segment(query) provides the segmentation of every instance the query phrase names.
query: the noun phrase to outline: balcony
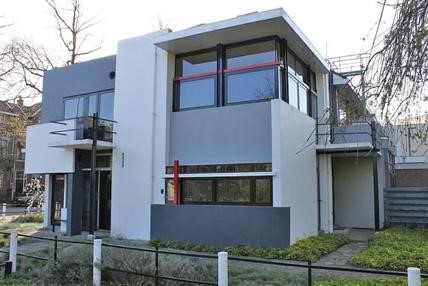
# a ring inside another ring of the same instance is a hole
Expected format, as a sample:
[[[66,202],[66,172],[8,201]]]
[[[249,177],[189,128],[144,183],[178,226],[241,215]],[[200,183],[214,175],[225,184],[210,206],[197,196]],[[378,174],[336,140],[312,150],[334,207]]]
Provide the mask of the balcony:
[[[316,141],[317,151],[320,152],[361,151],[370,151],[374,148],[380,147],[382,134],[383,134],[381,126],[375,122],[370,123],[365,121],[353,122],[345,124],[321,123],[317,123],[316,131],[317,135]]]
[[[51,147],[90,150],[92,147],[94,135],[96,135],[97,143],[97,149],[100,150],[113,149],[115,146],[113,142],[113,126],[115,122],[111,120],[100,118],[95,118],[91,116],[84,117],[80,117],[50,122],[56,126],[62,126],[60,129],[56,128],[48,133],[54,135],[58,138],[58,140],[49,142],[47,146]],[[94,121],[96,128],[96,132],[94,133]]]

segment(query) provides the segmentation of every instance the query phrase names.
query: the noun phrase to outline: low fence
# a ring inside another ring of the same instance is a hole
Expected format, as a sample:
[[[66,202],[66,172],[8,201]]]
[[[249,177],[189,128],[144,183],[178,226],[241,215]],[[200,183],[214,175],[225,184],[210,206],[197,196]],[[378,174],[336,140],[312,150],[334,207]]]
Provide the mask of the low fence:
[[[25,207],[14,207],[13,205],[9,205],[5,203],[4,203],[0,205],[1,206],[0,213],[0,217],[5,217],[11,215],[25,215],[38,213],[43,211],[42,209],[36,208],[29,208],[29,209]],[[16,210],[17,208],[21,210]]]
[[[93,280],[93,284],[97,286],[101,285],[102,275],[102,271],[118,272],[131,275],[141,276],[153,279],[155,285],[159,285],[160,280],[164,280],[182,282],[190,284],[228,286],[229,261],[234,261],[244,263],[252,263],[258,266],[263,265],[272,265],[284,267],[294,267],[306,271],[307,279],[307,285],[313,285],[313,270],[325,270],[335,272],[350,272],[357,273],[407,277],[409,286],[421,286],[421,278],[428,279],[428,273],[421,273],[419,268],[409,267],[406,272],[343,267],[331,266],[325,266],[313,264],[309,261],[305,263],[301,263],[286,261],[274,261],[265,259],[229,256],[227,252],[220,252],[216,254],[193,253],[160,249],[157,247],[137,247],[106,243],[102,243],[102,239],[95,239],[91,242],[87,241],[78,241],[59,239],[56,235],[52,238],[20,234],[16,232],[0,232],[1,234],[10,236],[10,244],[9,251],[0,251],[9,254],[9,261],[2,264],[0,266],[4,268],[5,277],[17,271],[17,256],[39,260],[48,261],[49,258],[32,255],[20,253],[18,253],[18,237],[25,237],[40,240],[51,241],[53,244],[53,257],[50,258],[55,262],[58,260],[58,242],[73,244],[90,245],[93,247],[93,263],[88,265],[78,264],[81,266],[92,268]],[[160,254],[174,255],[188,257],[211,259],[217,262],[217,281],[202,281],[170,276],[161,275],[160,272],[161,267],[159,257]],[[150,253],[154,254],[154,273],[143,273],[134,271],[103,266],[102,255],[102,251],[103,247]]]

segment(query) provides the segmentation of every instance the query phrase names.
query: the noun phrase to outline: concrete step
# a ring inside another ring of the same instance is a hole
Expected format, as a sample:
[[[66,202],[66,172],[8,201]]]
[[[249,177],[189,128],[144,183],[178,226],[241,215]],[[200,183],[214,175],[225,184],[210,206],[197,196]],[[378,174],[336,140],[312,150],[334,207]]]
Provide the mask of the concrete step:
[[[385,216],[392,217],[409,217],[413,218],[418,217],[423,218],[427,218],[428,221],[428,211],[395,211],[385,210]]]
[[[385,188],[384,191],[387,192],[428,192],[428,187],[397,187],[393,188]]]
[[[407,198],[385,198],[384,200],[384,204],[387,205],[428,205],[428,200],[423,199]]]
[[[424,205],[410,204],[385,204],[385,211],[427,211],[428,213],[428,204]]]
[[[427,200],[428,202],[428,192],[388,192],[390,193],[385,192],[384,195],[385,198],[422,198]]]
[[[415,224],[428,225],[428,218],[417,218],[399,217],[386,217],[386,224],[408,224],[406,225]]]

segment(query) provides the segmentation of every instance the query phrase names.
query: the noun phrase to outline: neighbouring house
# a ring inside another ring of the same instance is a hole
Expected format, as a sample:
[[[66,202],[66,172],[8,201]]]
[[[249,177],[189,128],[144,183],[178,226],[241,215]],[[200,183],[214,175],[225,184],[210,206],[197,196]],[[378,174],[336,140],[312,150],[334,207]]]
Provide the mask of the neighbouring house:
[[[61,222],[61,230],[72,236],[91,229],[91,218],[95,218],[96,229],[109,229],[111,234],[132,239],[160,239],[216,245],[257,245],[271,247],[285,247],[299,239],[322,232],[331,232],[337,227],[346,228],[350,227],[380,229],[383,225],[383,187],[387,179],[389,141],[378,134],[380,126],[374,122],[349,122],[345,125],[333,120],[338,101],[334,100],[338,92],[352,98],[354,92],[338,73],[331,72],[329,65],[303,33],[282,9],[248,14],[175,32],[164,30],[118,42],[116,55],[51,70],[45,73],[41,117],[41,123],[28,128],[25,173],[46,173],[45,226]],[[95,199],[91,200],[91,182],[96,184]],[[94,141],[96,137],[97,153],[91,153]]]
[[[393,134],[392,139],[397,147],[397,152],[395,159],[395,168],[393,184],[397,187],[428,187],[428,115],[425,114],[402,119],[396,121],[393,128]]]
[[[25,125],[20,128],[16,128],[16,124],[35,124],[39,122],[40,104],[36,104],[29,106],[24,105],[23,99],[18,97],[16,102],[0,101],[0,187],[0,197],[4,199],[11,199],[23,194],[27,178],[24,174],[25,146],[25,132],[19,133],[19,129],[25,131]],[[14,131],[17,130],[18,134]]]

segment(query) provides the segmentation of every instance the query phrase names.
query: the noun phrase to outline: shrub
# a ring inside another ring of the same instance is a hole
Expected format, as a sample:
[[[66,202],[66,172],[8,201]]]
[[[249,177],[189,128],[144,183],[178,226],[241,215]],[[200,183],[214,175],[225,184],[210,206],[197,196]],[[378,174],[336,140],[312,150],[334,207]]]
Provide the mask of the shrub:
[[[363,267],[376,268],[392,270],[406,271],[407,267],[411,266],[418,267],[424,272],[428,272],[428,230],[424,229],[389,228],[383,231],[374,236],[370,239],[366,248],[348,262],[353,265]]]
[[[317,286],[408,286],[406,278],[376,279],[367,279],[337,278],[324,281],[319,281],[314,284]],[[428,286],[428,281],[422,281],[422,286]]]
[[[316,261],[323,256],[335,250],[342,245],[349,243],[349,241],[344,235],[334,234],[322,234],[297,241],[297,242],[288,248],[269,248],[245,246],[235,247],[227,247],[223,250],[234,256],[250,256],[271,259],[283,259],[305,261]],[[174,241],[169,241],[163,242],[159,240],[152,240],[148,243],[152,246],[182,250],[187,250],[212,253],[217,253],[220,249],[212,246],[196,245],[189,243],[184,244]]]
[[[103,285],[154,285],[153,278],[116,271],[109,270],[108,268],[153,275],[155,270],[155,258],[154,253],[136,251],[132,250],[120,249],[104,246],[102,256],[102,273]],[[37,280],[44,285],[62,285],[66,280],[68,285],[91,285],[92,277],[92,245],[73,245],[65,248],[59,252],[59,256],[57,262],[50,261],[43,267],[42,271],[37,271],[38,275]],[[216,261],[210,261],[173,255],[159,254],[159,275],[168,276],[205,281],[216,281]],[[182,283],[159,279],[159,285],[182,285]]]
[[[37,213],[35,214],[19,216],[15,218],[10,222],[14,223],[43,223],[44,217],[43,218],[43,213]]]

